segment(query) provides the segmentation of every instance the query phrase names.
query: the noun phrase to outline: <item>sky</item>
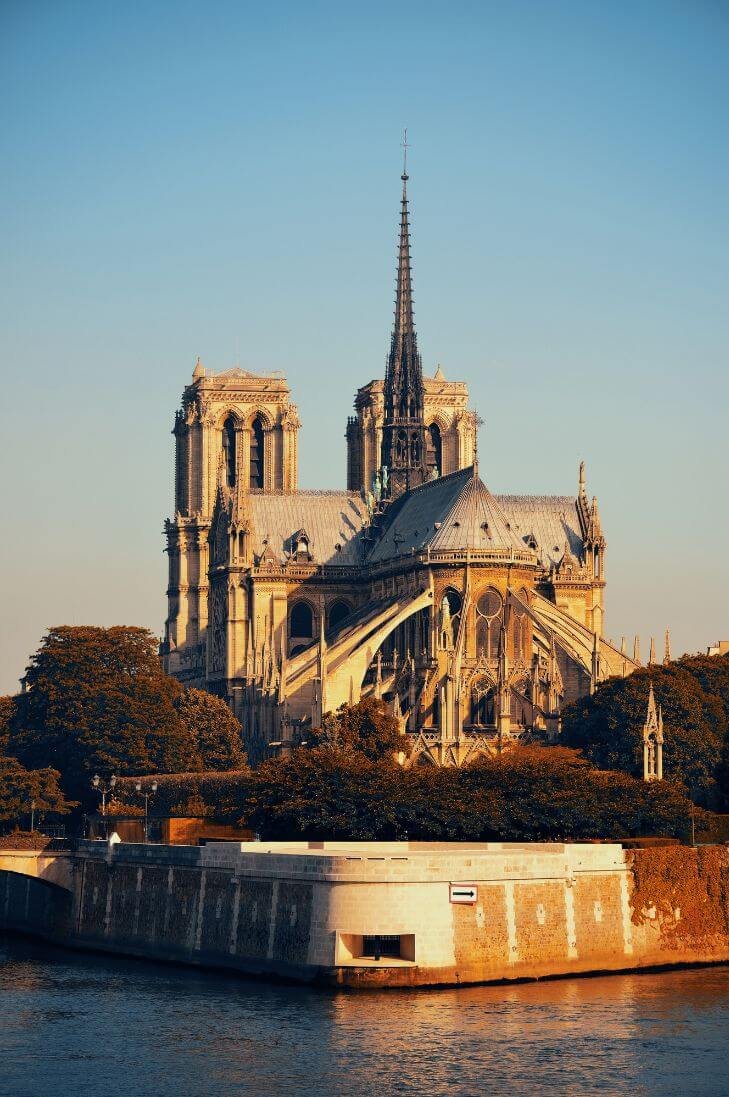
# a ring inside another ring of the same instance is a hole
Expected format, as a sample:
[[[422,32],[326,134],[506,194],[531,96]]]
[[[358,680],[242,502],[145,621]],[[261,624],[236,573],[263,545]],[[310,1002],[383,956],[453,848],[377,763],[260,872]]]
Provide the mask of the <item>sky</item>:
[[[162,524],[173,508],[173,415],[199,355],[207,369],[285,370],[301,414],[300,487],[345,487],[344,429],[356,388],[383,373],[392,319],[403,127],[408,129],[416,324],[425,372],[467,382],[481,418],[480,471],[494,493],[576,493],[579,459],[586,460],[589,493],[598,495],[607,541],[606,635],[659,639],[670,625],[675,655],[729,636],[727,453],[729,397],[729,4],[724,0],[576,2],[309,3],[0,1],[0,240],[0,476],[4,530],[0,545],[0,692],[12,692],[47,627],[62,624],[140,624],[161,635],[166,609]]]

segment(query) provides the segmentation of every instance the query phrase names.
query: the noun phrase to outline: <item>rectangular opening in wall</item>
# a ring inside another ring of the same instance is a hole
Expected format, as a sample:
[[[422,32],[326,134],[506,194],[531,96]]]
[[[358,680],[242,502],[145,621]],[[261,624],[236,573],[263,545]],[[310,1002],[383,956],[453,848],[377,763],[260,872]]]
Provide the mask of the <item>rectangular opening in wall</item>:
[[[335,963],[342,965],[355,965],[359,963],[395,963],[399,965],[406,965],[415,961],[415,934],[347,934],[338,933],[336,938]]]

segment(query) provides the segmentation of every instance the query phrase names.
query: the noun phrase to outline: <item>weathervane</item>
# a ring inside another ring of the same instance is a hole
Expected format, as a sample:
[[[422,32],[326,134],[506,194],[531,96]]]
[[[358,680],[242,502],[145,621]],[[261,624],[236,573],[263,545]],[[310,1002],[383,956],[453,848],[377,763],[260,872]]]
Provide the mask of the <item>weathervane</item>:
[[[403,151],[403,173],[402,177],[404,181],[408,178],[407,173],[407,152],[408,148],[407,135],[407,128],[405,128],[404,133],[402,145]]]

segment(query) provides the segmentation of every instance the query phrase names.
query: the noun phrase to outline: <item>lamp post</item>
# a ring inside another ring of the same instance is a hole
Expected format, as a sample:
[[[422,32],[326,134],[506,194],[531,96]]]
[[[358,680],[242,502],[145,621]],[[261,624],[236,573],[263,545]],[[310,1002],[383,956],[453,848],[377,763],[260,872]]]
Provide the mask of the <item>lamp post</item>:
[[[92,785],[95,790],[100,793],[102,800],[102,805],[101,812],[104,817],[106,814],[106,797],[112,793],[115,787],[117,779],[116,775],[112,775],[108,781],[103,781],[97,773],[92,779]]]
[[[95,774],[91,782],[92,786],[101,796],[101,813],[104,818],[106,815],[106,797],[112,793],[115,787],[117,779],[116,775],[111,775],[108,782],[101,779],[98,774]]]
[[[135,787],[137,792],[144,795],[145,806],[144,825],[144,842],[147,843],[148,839],[148,810],[149,800],[153,797],[157,790],[157,783],[155,780],[148,789],[143,789],[141,781],[137,781]]]
[[[31,833],[33,833],[35,828],[35,815],[36,803],[34,799],[31,802]]]

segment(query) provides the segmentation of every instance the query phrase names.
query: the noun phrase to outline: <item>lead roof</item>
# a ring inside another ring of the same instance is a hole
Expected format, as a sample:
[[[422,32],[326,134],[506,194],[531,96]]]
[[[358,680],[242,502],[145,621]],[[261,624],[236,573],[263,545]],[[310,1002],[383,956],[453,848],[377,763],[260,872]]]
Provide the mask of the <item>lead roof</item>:
[[[251,494],[247,501],[253,523],[253,549],[259,557],[266,548],[283,564],[293,552],[293,536],[302,530],[307,534],[312,562],[334,566],[352,566],[378,563],[423,551],[510,551],[529,551],[532,544],[536,559],[547,569],[561,560],[567,544],[575,557],[581,558],[583,542],[575,497],[566,496],[495,496],[469,468],[424,484],[399,499],[386,511],[384,532],[368,552],[363,532],[367,519],[367,509],[358,494],[345,491],[309,491]]]

